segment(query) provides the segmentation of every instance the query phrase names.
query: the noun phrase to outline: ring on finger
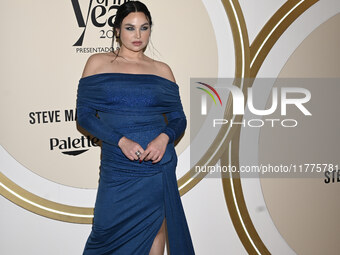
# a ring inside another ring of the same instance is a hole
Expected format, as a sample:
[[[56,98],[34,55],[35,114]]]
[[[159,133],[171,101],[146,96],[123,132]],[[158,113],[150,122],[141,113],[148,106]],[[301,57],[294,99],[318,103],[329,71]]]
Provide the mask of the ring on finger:
[[[138,149],[135,153],[137,156],[139,160],[141,153]]]

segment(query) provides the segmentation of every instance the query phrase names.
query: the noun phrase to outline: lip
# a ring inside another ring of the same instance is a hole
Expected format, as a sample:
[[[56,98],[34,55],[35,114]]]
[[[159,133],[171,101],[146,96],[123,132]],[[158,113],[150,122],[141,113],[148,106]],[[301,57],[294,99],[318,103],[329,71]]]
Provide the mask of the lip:
[[[132,42],[134,45],[141,45],[143,43],[140,41],[136,41]]]

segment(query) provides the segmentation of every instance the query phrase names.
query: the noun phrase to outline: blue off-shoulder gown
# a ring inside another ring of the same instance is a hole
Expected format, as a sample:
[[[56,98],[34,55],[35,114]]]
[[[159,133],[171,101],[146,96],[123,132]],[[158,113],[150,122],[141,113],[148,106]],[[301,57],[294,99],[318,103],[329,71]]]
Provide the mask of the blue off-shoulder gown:
[[[78,124],[94,136],[102,140],[102,149],[99,184],[96,199],[92,229],[85,246],[83,255],[148,255],[154,240],[162,224],[164,218],[166,218],[170,255],[188,255],[195,254],[189,230],[179,194],[176,175],[177,157],[174,147],[174,142],[185,130],[187,123],[180,99],[178,85],[168,79],[152,74],[106,73],[101,73],[81,78],[78,85],[77,104],[77,118]],[[124,136],[138,143],[145,149],[150,141],[157,137],[162,132],[169,136],[169,141],[163,158],[157,163],[146,161],[131,160],[126,157],[118,146],[119,139]],[[167,116],[168,124],[164,119],[163,114]]]

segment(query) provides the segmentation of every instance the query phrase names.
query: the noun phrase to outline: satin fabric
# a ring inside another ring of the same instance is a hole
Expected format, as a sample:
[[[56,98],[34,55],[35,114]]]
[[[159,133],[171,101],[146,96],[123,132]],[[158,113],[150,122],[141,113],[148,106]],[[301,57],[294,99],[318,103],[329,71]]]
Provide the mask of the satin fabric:
[[[79,79],[77,99],[77,120],[79,125],[95,136],[103,141],[99,183],[94,212],[92,230],[87,240],[84,250],[83,255],[101,255],[112,254],[116,255],[149,254],[151,247],[165,216],[166,220],[170,251],[171,255],[186,255],[195,254],[188,226],[178,190],[176,174],[177,157],[173,142],[184,132],[187,123],[180,98],[178,84],[157,75],[149,74],[101,73]],[[119,139],[124,136],[137,142],[145,149],[150,141],[157,137],[162,132],[166,133],[170,138],[164,155],[161,161],[153,164],[150,160],[141,162],[129,160],[122,152],[118,145]],[[162,114],[166,115],[168,123],[165,122]]]

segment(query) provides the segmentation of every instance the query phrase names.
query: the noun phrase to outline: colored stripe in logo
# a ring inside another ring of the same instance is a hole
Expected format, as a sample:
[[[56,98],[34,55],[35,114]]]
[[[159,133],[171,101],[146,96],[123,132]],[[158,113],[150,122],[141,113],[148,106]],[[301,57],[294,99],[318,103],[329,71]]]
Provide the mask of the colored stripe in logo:
[[[222,102],[220,97],[217,91],[211,86],[205,83],[201,82],[196,82],[207,87],[211,90],[212,90],[219,100],[219,101],[222,107]],[[199,87],[195,87],[202,90],[206,92],[213,100],[216,105],[216,101],[214,97],[211,92],[210,92],[206,89]]]
[[[203,94],[201,100],[201,114],[203,115],[207,115],[207,95],[205,94]],[[222,101],[219,94],[217,92],[213,87],[208,84],[207,84],[203,82],[197,82],[197,83],[205,86],[209,89],[214,92],[220,102],[220,103],[222,107]],[[210,91],[204,88],[199,87],[195,87],[202,90],[206,93],[211,97],[215,104],[215,105],[217,104],[214,96]]]

